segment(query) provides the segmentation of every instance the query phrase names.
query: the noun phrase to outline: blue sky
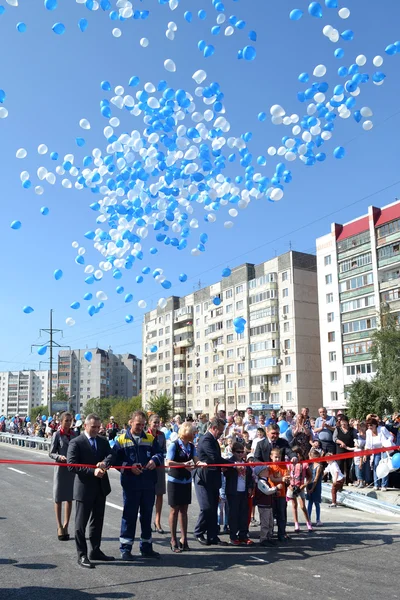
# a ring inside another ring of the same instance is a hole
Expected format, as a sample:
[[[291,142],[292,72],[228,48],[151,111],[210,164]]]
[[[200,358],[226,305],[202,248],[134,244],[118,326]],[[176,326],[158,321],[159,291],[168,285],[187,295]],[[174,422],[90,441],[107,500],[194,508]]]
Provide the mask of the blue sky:
[[[64,338],[57,341],[75,348],[89,346],[112,347],[115,352],[133,352],[141,355],[141,324],[143,313],[137,306],[138,299],[146,299],[149,308],[155,308],[158,298],[168,294],[151,278],[139,286],[134,280],[139,270],[127,271],[121,282],[136,300],[128,306],[115,292],[116,282],[109,276],[94,288],[84,283],[83,269],[74,263],[75,253],[71,244],[75,239],[86,248],[87,262],[96,265],[101,258],[82,234],[95,227],[95,215],[88,205],[97,198],[88,190],[65,190],[60,183],[46,186],[42,197],[21,188],[20,171],[30,171],[34,185],[39,183],[34,175],[38,167],[55,168],[48,156],[39,156],[36,149],[41,142],[62,155],[73,152],[77,162],[94,147],[105,148],[103,129],[108,123],[99,113],[100,99],[111,96],[100,89],[102,79],[127,88],[130,77],[137,74],[142,82],[166,79],[171,86],[193,92],[195,86],[190,76],[198,69],[206,69],[210,80],[219,82],[225,95],[226,116],[231,124],[230,136],[251,130],[253,137],[250,148],[254,156],[265,154],[268,146],[277,145],[289,129],[257,121],[257,114],[275,104],[284,105],[288,114],[303,113],[305,106],[297,101],[297,92],[305,87],[296,80],[300,72],[312,72],[316,64],[325,64],[328,70],[325,80],[336,85],[338,66],[351,64],[359,53],[367,55],[369,72],[373,72],[372,58],[379,53],[386,59],[381,69],[387,76],[383,86],[365,85],[357,105],[372,107],[374,129],[367,133],[352,118],[338,123],[333,139],[324,146],[329,159],[310,168],[297,161],[289,165],[294,177],[281,202],[256,201],[238,215],[233,229],[225,230],[221,217],[214,225],[198,229],[210,234],[206,252],[197,257],[160,245],[159,254],[143,261],[139,266],[162,267],[173,284],[170,292],[180,296],[191,292],[197,284],[207,285],[219,279],[223,267],[266,260],[290,249],[314,253],[315,238],[328,232],[332,221],[345,222],[365,213],[369,204],[380,206],[392,202],[400,193],[398,158],[400,56],[386,57],[384,47],[397,40],[400,6],[396,0],[353,0],[339,5],[351,8],[351,18],[342,21],[334,10],[324,9],[324,18],[318,20],[306,15],[298,23],[288,20],[292,8],[308,9],[305,0],[225,0],[226,15],[234,14],[247,22],[246,28],[230,37],[210,35],[216,16],[210,0],[182,0],[175,12],[153,0],[135,1],[133,7],[152,11],[147,21],[130,20],[121,24],[122,36],[118,40],[110,34],[114,24],[103,11],[92,12],[71,0],[59,0],[56,12],[45,11],[42,0],[21,0],[18,9],[4,3],[6,10],[0,17],[2,52],[0,87],[7,92],[8,119],[0,120],[1,230],[3,245],[0,292],[1,370],[38,367],[40,357],[29,349],[31,344],[47,340],[38,338],[38,329],[47,326],[49,309],[54,308],[54,326],[64,330]],[[105,309],[92,318],[87,315],[85,301],[79,312],[68,307],[75,300],[81,301],[85,292],[102,289],[110,296]],[[355,31],[355,41],[332,44],[321,32],[325,24]],[[237,50],[248,44],[248,30],[257,30],[257,58],[254,62],[237,61]],[[205,60],[196,45],[201,38],[216,46],[216,54]],[[182,18],[186,9],[196,14],[201,7],[208,11],[205,22],[195,16],[191,25]],[[164,37],[168,21],[175,21],[179,29],[173,42]],[[346,158],[338,162],[331,154],[338,144],[347,147]],[[56,20],[65,23],[67,33],[58,37],[50,30]],[[138,119],[124,117],[122,131],[139,127]],[[167,57],[175,60],[177,73],[167,73],[162,65]],[[86,32],[81,34],[76,23],[83,16],[90,22]],[[92,129],[87,133],[78,127],[80,118],[88,118]],[[28,159],[16,160],[15,151],[22,146],[28,150]],[[337,46],[345,48],[345,58],[339,62],[332,54]],[[277,159],[269,158],[264,174],[272,175]],[[23,222],[20,231],[12,231],[9,224],[16,218]],[[74,140],[78,135],[86,138],[86,146],[78,149]],[[54,280],[53,271],[59,267],[65,274],[59,282]],[[16,23],[25,22],[28,30],[22,34],[16,31]],[[36,310],[30,316],[22,313],[22,307],[29,304]],[[64,324],[70,315],[77,321],[72,329]],[[189,274],[185,285],[177,280],[180,272]],[[227,175],[242,174],[238,167],[230,166]],[[134,324],[125,324],[126,313],[134,314]],[[41,216],[40,206],[50,207],[49,216]],[[151,41],[145,49],[138,42],[144,36]]]

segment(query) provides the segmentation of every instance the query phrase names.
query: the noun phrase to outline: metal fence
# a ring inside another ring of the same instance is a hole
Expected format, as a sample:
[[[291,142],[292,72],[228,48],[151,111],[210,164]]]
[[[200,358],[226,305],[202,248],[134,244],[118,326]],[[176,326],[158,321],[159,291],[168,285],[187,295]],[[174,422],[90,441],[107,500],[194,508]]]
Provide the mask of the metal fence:
[[[43,438],[39,437],[22,435],[18,434],[4,433],[0,433],[0,442],[27,448],[33,448],[41,450],[48,452],[50,447],[51,442],[51,438]]]

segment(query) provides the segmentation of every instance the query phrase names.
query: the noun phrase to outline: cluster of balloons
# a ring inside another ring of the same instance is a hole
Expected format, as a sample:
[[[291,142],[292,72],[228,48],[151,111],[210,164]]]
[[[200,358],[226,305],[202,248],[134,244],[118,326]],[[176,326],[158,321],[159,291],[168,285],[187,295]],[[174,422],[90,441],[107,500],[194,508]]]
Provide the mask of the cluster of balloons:
[[[2,89],[0,89],[0,119],[3,119],[8,117],[8,112],[7,108],[3,106],[4,102],[6,98],[6,94],[4,90]]]
[[[235,329],[235,331],[237,334],[241,334],[244,332],[244,328],[246,324],[246,320],[245,319],[241,317],[238,317],[233,320],[233,324]]]

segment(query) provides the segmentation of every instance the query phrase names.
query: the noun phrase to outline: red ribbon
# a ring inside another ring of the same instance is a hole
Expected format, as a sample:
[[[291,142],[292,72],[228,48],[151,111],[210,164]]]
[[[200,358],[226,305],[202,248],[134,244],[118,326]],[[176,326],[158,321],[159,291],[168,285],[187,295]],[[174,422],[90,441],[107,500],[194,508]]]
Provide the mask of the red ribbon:
[[[349,452],[299,461],[304,464],[312,464],[318,462],[327,462],[341,460],[351,458],[378,454],[400,450],[400,446],[394,446],[386,448],[378,448],[367,450]],[[47,466],[59,466],[79,468],[97,468],[92,464],[75,464],[60,462],[47,462],[20,460],[4,459],[0,459],[0,464],[36,465]],[[258,462],[244,463],[248,466],[279,465],[286,465],[287,461],[281,462]],[[238,466],[238,464],[243,465],[243,463],[225,463],[223,464],[210,464],[205,467],[196,467],[199,468],[222,467],[226,468]],[[156,468],[172,469],[187,468],[183,465],[179,465],[168,467],[161,465]],[[124,466],[112,466],[111,468],[118,470],[131,469],[132,465]]]

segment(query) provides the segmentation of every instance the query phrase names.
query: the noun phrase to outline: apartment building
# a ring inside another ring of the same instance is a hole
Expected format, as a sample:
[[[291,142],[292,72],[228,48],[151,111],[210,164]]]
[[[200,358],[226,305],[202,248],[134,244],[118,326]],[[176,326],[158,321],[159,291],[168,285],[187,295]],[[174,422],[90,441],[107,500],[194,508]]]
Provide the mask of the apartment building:
[[[393,313],[400,313],[400,201],[380,208],[370,206],[367,214],[345,224],[332,224],[330,233],[317,239],[318,284],[323,396],[324,405],[331,410],[346,408],[348,386],[357,378],[371,379],[374,373],[371,353],[372,335],[379,325],[379,314],[382,304]]]
[[[121,354],[114,354],[110,348],[106,351],[99,348],[85,349],[59,351],[58,362],[58,371],[59,385],[64,387],[70,399],[71,407],[77,412],[82,412],[88,399],[93,398],[102,398],[112,396],[118,396],[126,398],[139,395],[141,388],[141,360],[131,353]],[[84,355],[88,350],[93,354],[90,362],[85,359]]]
[[[50,389],[50,371],[46,370],[25,370],[21,371],[12,371],[0,372],[0,415],[11,416],[17,414],[24,416],[28,415],[33,407],[44,405],[48,405]],[[58,376],[57,372],[53,372],[53,394],[57,387]]]
[[[158,308],[145,314],[143,326],[143,390],[144,406],[154,395],[167,394],[173,398],[174,412],[198,414],[204,412],[212,415],[217,404],[231,414],[235,408],[243,411],[250,404],[257,410],[282,407],[296,410],[305,405],[314,411],[321,402],[321,376],[317,292],[316,256],[292,251],[258,265],[244,264],[233,269],[229,277],[183,297],[169,297],[165,309]],[[236,317],[243,317],[247,321],[244,333],[236,335],[233,322]]]

